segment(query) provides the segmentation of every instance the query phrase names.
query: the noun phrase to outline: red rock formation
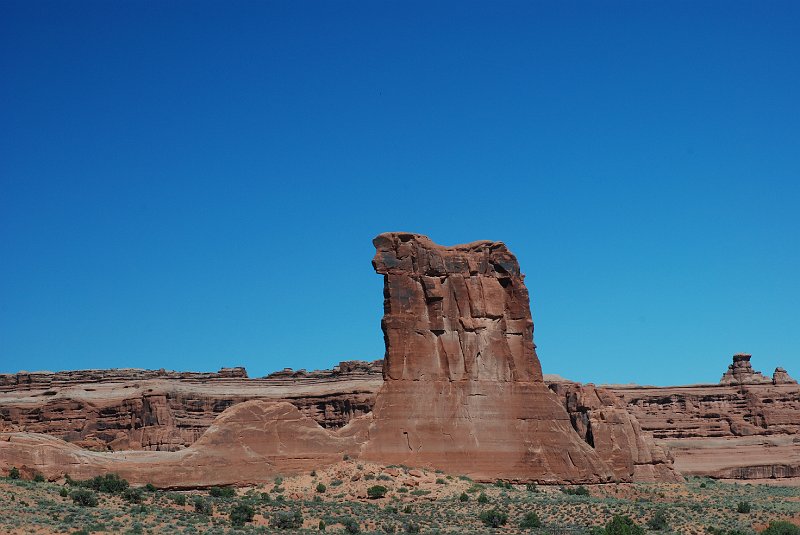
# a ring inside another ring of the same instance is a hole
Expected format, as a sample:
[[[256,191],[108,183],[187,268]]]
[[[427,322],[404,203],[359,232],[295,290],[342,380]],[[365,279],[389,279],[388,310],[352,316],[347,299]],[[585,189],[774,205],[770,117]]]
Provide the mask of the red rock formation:
[[[325,430],[288,403],[253,400],[239,404],[225,411],[193,446],[178,452],[152,452],[142,451],[105,453],[89,451],[51,436],[27,433],[0,433],[0,471],[6,473],[12,465],[26,474],[40,473],[50,480],[60,479],[68,474],[73,478],[82,479],[105,473],[116,473],[135,484],[152,483],[161,488],[189,488],[215,485],[263,483],[276,475],[305,471],[341,460],[344,455],[355,454],[360,443],[364,441],[363,426],[349,426],[337,431]]]
[[[570,417],[555,395],[545,386],[535,349],[528,294],[516,260],[503,243],[484,241],[451,247],[438,246],[424,236],[400,233],[381,234],[374,241],[377,251],[373,264],[377,272],[384,275],[384,316],[382,324],[386,345],[384,384],[378,393],[363,457],[383,462],[425,465],[482,479],[502,478],[525,481],[556,482],[593,482],[634,479],[639,443],[618,451],[612,442],[596,450],[574,432]],[[665,458],[663,465],[670,479],[674,478]],[[622,420],[622,410],[612,416]],[[621,434],[609,433],[619,440]]]
[[[747,479],[797,477],[800,472],[800,387],[776,373],[777,381],[767,379],[766,384],[761,378],[755,379],[748,359],[738,359],[725,375],[724,384],[665,387],[615,386],[608,388],[624,401],[628,412],[638,420],[645,431],[653,434],[658,444],[668,449],[675,460],[675,467],[686,475],[701,475]]]
[[[741,353],[733,356],[733,362],[720,380],[720,384],[727,385],[764,384],[773,382],[760,372],[753,369],[750,362],[751,355]]]
[[[781,367],[777,367],[774,372],[773,377],[773,385],[790,384],[797,384],[797,381],[792,378],[785,369]]]
[[[614,471],[616,480],[623,481],[632,479],[639,482],[652,482],[683,481],[673,468],[673,460],[668,451],[656,444],[651,434],[643,431],[638,421],[627,409],[623,401],[607,389],[562,380],[562,381],[550,383],[549,387],[561,398],[571,418],[573,426],[581,437],[597,451],[601,458],[608,460]]]
[[[228,407],[252,399],[289,401],[325,428],[340,428],[355,417],[370,411],[374,401],[374,394],[381,383],[380,364],[348,361],[331,370],[306,372],[297,376],[249,379],[241,367],[233,375],[228,373],[206,374],[140,370],[89,370],[53,373],[45,372],[0,375],[0,431],[20,431],[49,434],[87,448],[98,450],[152,450],[173,451],[185,448],[195,442],[219,415]]]
[[[516,259],[501,242],[478,242],[446,249],[417,234],[385,234],[376,238],[375,269],[385,275],[385,316],[382,324],[387,346],[383,385],[375,398],[374,413],[356,417],[360,406],[370,406],[378,381],[374,376],[376,365],[346,362],[330,373],[284,370],[261,380],[245,380],[243,371],[225,370],[211,376],[135,371],[133,382],[99,372],[88,373],[90,384],[76,384],[74,374],[32,374],[4,378],[0,413],[5,428],[56,433],[83,445],[174,450],[109,453],[89,452],[54,438],[28,433],[4,433],[0,439],[0,467],[17,465],[55,477],[67,471],[76,478],[113,470],[134,481],[174,487],[262,481],[276,473],[304,469],[331,462],[346,453],[385,463],[427,465],[483,479],[553,482],[584,482],[677,479],[666,457],[643,437],[637,423],[607,393],[586,387],[572,392],[581,403],[569,403],[570,394],[560,393],[564,401],[545,386],[533,341],[528,295]],[[290,400],[295,406],[283,403],[244,400],[254,397]],[[350,422],[336,431],[323,429],[317,422],[335,427]]]

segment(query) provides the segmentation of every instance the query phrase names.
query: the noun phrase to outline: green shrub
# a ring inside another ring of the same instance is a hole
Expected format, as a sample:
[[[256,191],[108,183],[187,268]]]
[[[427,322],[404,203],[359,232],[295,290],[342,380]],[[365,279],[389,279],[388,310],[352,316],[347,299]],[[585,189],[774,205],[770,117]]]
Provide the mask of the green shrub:
[[[398,493],[408,493],[409,491],[410,490],[406,487],[400,487],[395,491]]]
[[[521,529],[527,529],[538,528],[542,526],[541,520],[535,512],[528,512],[524,516],[519,525]]]
[[[69,494],[69,492],[66,487],[61,487],[61,489],[59,491],[59,495],[62,497],[67,497]]]
[[[274,513],[270,520],[270,526],[279,529],[299,529],[303,523],[303,516],[299,509],[292,511],[281,511]]]
[[[763,535],[800,535],[800,527],[797,526],[786,521],[772,521],[765,530],[760,533]]]
[[[38,472],[37,472],[34,474],[33,481],[39,483],[45,482],[45,478],[44,475]]]
[[[350,517],[347,517],[341,520],[341,522],[344,527],[346,533],[352,534],[356,534],[360,533],[360,527],[357,521]]]
[[[9,469],[8,478],[16,480],[20,479],[20,473],[17,467],[13,466]]]
[[[589,490],[583,486],[578,486],[574,487],[561,487],[561,492],[568,495],[585,496],[590,496]]]
[[[478,503],[483,504],[485,504],[489,502],[488,498],[485,493],[481,493],[477,499]]]
[[[148,492],[156,492],[157,488],[152,483],[148,483],[144,486],[144,490]]]
[[[217,486],[209,488],[209,494],[211,497],[230,498],[234,497],[237,493],[233,487],[215,487]]]
[[[435,484],[446,484],[446,480],[442,478],[437,478],[435,482],[437,483]]]
[[[379,485],[375,485],[367,488],[367,494],[370,499],[379,499],[385,497],[388,490],[385,486]]]
[[[403,511],[406,514],[411,514],[413,511],[411,505],[406,505]]]
[[[752,512],[751,511],[751,506],[749,502],[742,501],[737,504],[737,512],[740,513],[744,514]]]
[[[171,496],[172,501],[177,505],[183,506],[186,505],[186,496],[183,494],[175,494]]]
[[[626,516],[615,515],[605,528],[606,535],[645,535],[645,530],[634,522],[630,517]]]
[[[330,484],[332,487],[336,487],[341,485],[343,484],[343,480],[339,479],[333,479]]]
[[[665,530],[669,529],[668,519],[664,510],[659,508],[651,519],[647,523],[648,530],[657,531]]]
[[[321,482],[317,484],[316,488],[316,492],[319,493],[325,493],[327,489],[326,485],[325,485]]]
[[[194,500],[193,504],[196,513],[204,515],[209,516],[213,515],[213,504],[209,501],[197,495]]]
[[[411,522],[404,525],[404,532],[412,534],[416,534],[420,533],[421,529],[420,525],[412,522]]]
[[[531,492],[538,492],[538,489],[536,484],[534,483],[527,483],[526,486],[526,491]]]
[[[128,488],[122,492],[122,498],[126,501],[130,503],[136,504],[140,504],[143,499],[143,494],[140,488]]]
[[[102,476],[97,476],[91,479],[78,483],[81,485],[92,489],[98,492],[117,494],[121,493],[130,486],[128,481],[113,473]]]
[[[85,507],[94,507],[98,505],[98,499],[96,493],[88,489],[78,489],[71,492],[70,495],[71,498],[75,504]]]
[[[485,526],[493,528],[498,528],[506,524],[508,519],[508,515],[504,513],[495,508],[495,509],[484,511],[480,513],[480,519]]]
[[[229,517],[232,525],[235,526],[243,526],[245,523],[252,522],[255,514],[254,508],[250,505],[245,503],[240,503],[231,508]]]
[[[467,493],[466,492],[462,492],[459,498],[459,501],[463,502],[467,502],[469,499],[469,497]]]
[[[326,524],[324,520],[320,520],[318,526],[318,530],[321,531],[325,531],[326,529]]]

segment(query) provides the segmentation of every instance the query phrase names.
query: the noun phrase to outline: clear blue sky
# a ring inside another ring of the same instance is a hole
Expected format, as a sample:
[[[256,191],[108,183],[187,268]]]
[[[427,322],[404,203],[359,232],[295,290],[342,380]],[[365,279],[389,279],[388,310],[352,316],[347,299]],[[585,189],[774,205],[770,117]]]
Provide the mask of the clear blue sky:
[[[753,352],[755,367],[769,373],[779,364],[800,377],[800,5],[796,2],[55,2],[1,2],[0,15],[0,371],[120,367],[211,370],[243,364],[254,377],[283,367],[326,368],[340,360],[382,358],[382,280],[371,268],[374,235],[393,230],[420,232],[445,245],[487,238],[504,241],[518,255],[531,293],[536,339],[545,371],[584,381],[670,384],[718,380],[735,351]]]

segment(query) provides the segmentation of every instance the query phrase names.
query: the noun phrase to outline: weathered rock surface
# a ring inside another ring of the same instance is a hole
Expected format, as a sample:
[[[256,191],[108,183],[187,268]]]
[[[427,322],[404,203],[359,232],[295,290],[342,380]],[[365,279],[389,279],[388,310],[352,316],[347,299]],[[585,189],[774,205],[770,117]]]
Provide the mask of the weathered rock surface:
[[[674,470],[672,457],[666,449],[656,444],[651,434],[643,431],[638,421],[627,409],[623,401],[608,390],[589,384],[583,385],[562,380],[548,384],[550,388],[560,397],[571,419],[573,427],[586,442],[594,448],[603,459],[609,460],[617,480],[627,480],[633,473],[633,479],[640,482],[677,481],[683,480]]]
[[[540,364],[536,355],[528,293],[516,259],[503,243],[484,241],[451,247],[438,246],[424,236],[400,233],[381,234],[374,241],[377,252],[372,264],[384,278],[384,317],[382,323],[386,344],[384,383],[377,396],[363,458],[385,462],[428,466],[481,479],[502,478],[524,481],[571,482],[631,481],[637,476],[640,443],[620,445],[624,432],[610,431],[598,449],[577,433],[566,409],[544,383]],[[625,410],[609,410],[596,415],[622,421]],[[663,457],[664,474],[671,478],[677,477]]]
[[[358,447],[365,439],[362,426],[347,427],[334,431],[324,429],[311,419],[303,415],[290,403],[253,400],[239,404],[224,411],[193,446],[177,452],[126,451],[105,453],[89,451],[51,436],[28,433],[0,433],[0,470],[6,472],[10,466],[16,466],[25,474],[41,473],[50,480],[56,480],[68,475],[79,480],[105,473],[116,473],[136,484],[152,483],[162,488],[186,488],[216,485],[261,483],[280,473],[293,473],[340,461],[344,455],[357,453]]]
[[[646,432],[652,433],[658,444],[669,450],[675,461],[675,467],[685,475],[702,475],[748,479],[760,479],[766,477],[796,477],[800,468],[800,387],[796,383],[759,379],[752,381],[753,373],[739,371],[738,376],[742,383],[709,384],[671,387],[609,386],[608,389],[624,401],[628,411],[636,418]],[[736,378],[737,373],[731,373],[732,368],[740,370],[752,369],[747,358],[747,365],[731,366],[724,376]]]
[[[777,385],[786,384],[797,384],[797,381],[792,378],[785,369],[781,367],[777,367],[773,374],[773,384]]]
[[[224,373],[206,374],[140,370],[89,370],[53,373],[47,372],[0,375],[0,431],[19,431],[49,434],[83,447],[98,450],[152,450],[175,451],[193,444],[226,408],[251,399],[290,401],[304,414],[327,428],[340,428],[353,418],[370,411],[374,402],[374,394],[382,382],[380,374],[380,362],[370,363],[346,360],[332,370],[279,374],[262,379],[248,379],[243,368],[238,368],[235,374]]]
[[[726,385],[766,384],[773,382],[769,378],[765,376],[760,372],[753,369],[750,360],[752,355],[741,353],[733,356],[733,363],[729,365],[728,369],[723,375],[719,384]]]

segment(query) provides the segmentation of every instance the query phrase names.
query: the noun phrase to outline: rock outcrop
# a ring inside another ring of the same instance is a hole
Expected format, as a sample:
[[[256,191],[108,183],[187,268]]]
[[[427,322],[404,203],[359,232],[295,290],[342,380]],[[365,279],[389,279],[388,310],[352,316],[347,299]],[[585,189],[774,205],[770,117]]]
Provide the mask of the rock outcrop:
[[[528,293],[516,259],[502,242],[483,241],[451,247],[438,246],[424,236],[400,232],[379,235],[374,242],[377,251],[373,262],[376,272],[384,276],[384,315],[382,326],[386,343],[383,385],[377,395],[369,435],[362,456],[375,461],[428,466],[485,480],[499,478],[522,481],[573,482],[631,481],[638,476],[639,447],[646,449],[646,444],[633,443],[620,450],[623,432],[609,431],[609,442],[596,447],[576,433],[569,415],[555,394],[546,387],[535,348]],[[662,474],[649,473],[646,477],[676,477],[664,457]],[[615,413],[610,409],[596,414],[621,420],[624,409]]]
[[[0,471],[7,472],[10,466],[16,466],[27,476],[38,472],[53,481],[68,475],[78,480],[105,473],[116,473],[135,484],[152,483],[161,488],[188,488],[233,484],[245,485],[263,483],[275,475],[308,471],[322,465],[340,461],[344,455],[355,455],[364,439],[363,427],[349,426],[335,431],[323,429],[289,403],[252,400],[239,404],[224,411],[193,446],[177,452],[126,451],[105,453],[89,451],[51,436],[27,433],[0,433]]]
[[[676,467],[682,474],[744,479],[795,477],[800,473],[800,387],[778,371],[772,380],[751,370],[749,355],[738,356],[723,377],[723,384],[658,387],[636,386],[612,386],[608,389],[624,401],[627,411],[635,417],[645,432],[652,433],[657,444],[667,449],[674,458]]]
[[[331,370],[320,370],[259,379],[248,379],[242,367],[232,374],[223,372],[212,374],[141,370],[88,370],[53,373],[49,372],[27,373],[0,376],[0,431],[14,431],[49,434],[85,448],[101,451],[139,450],[176,451],[192,445],[226,408],[253,399],[288,401],[323,427],[334,429],[342,427],[355,417],[370,412],[374,402],[374,394],[382,383],[379,364],[348,360]]]
[[[772,381],[774,385],[789,384],[797,384],[797,381],[792,378],[785,369],[781,367],[777,367],[774,372]]]
[[[738,385],[767,384],[772,383],[772,380],[765,376],[760,372],[753,369],[750,360],[752,355],[741,353],[733,356],[733,363],[728,366],[728,370],[724,373],[720,381],[721,385]]]
[[[614,471],[616,480],[622,481],[627,480],[633,475],[633,480],[639,482],[661,482],[682,480],[674,470],[672,457],[666,449],[656,444],[651,434],[643,431],[638,421],[627,409],[624,402],[607,389],[562,380],[548,384],[550,388],[560,397],[571,419],[573,427],[583,439],[597,451],[601,458],[608,461]]]

